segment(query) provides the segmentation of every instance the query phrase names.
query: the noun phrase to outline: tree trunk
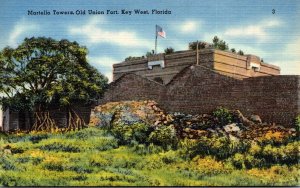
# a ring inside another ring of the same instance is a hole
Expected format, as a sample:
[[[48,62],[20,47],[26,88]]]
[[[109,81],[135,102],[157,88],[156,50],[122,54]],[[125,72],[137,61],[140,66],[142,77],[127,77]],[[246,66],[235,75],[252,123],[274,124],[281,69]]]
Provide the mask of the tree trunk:
[[[32,131],[42,131],[53,132],[57,130],[57,126],[54,120],[50,115],[49,111],[44,109],[41,105],[38,105],[38,109],[37,107],[34,113],[34,123],[32,127]]]
[[[66,131],[76,130],[80,130],[81,129],[85,126],[85,122],[84,121],[72,108],[72,107],[68,106],[70,107],[67,107],[68,110],[67,111],[68,115],[67,116],[68,120],[67,118],[67,126]]]

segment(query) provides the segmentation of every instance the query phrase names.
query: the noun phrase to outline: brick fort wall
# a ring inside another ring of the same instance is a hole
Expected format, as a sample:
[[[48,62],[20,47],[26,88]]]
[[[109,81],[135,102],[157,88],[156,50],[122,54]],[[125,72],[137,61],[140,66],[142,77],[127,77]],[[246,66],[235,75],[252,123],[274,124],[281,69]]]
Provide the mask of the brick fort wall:
[[[295,117],[300,113],[300,76],[266,76],[247,78],[242,80],[229,77],[217,71],[202,65],[193,65],[185,68],[178,74],[166,85],[160,84],[149,79],[133,73],[126,74],[120,77],[111,84],[100,103],[101,104],[111,101],[138,100],[155,100],[165,110],[169,112],[180,112],[192,114],[210,113],[217,107],[221,106],[231,109],[238,109],[248,116],[255,114],[259,115],[266,122],[273,122],[288,126],[292,125]]]

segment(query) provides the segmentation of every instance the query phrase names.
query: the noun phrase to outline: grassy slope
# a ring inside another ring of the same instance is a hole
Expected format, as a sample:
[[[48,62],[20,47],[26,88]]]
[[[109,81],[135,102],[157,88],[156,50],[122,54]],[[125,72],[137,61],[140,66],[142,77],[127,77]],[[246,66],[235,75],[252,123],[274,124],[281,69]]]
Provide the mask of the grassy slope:
[[[95,128],[90,128],[76,132],[72,132],[65,134],[38,134],[6,137],[1,134],[0,141],[0,185],[9,186],[87,186],[156,186],[161,185],[184,186],[190,186],[194,185],[203,186],[225,186],[286,185],[299,185],[298,179],[299,173],[298,174],[299,165],[295,165],[291,167],[283,166],[274,166],[268,169],[237,170],[225,162],[219,162],[208,156],[203,158],[196,157],[192,160],[185,160],[179,157],[178,151],[160,151],[157,147],[146,148],[142,145],[133,147],[125,146],[118,146],[117,141],[112,137],[106,135],[102,130]]]

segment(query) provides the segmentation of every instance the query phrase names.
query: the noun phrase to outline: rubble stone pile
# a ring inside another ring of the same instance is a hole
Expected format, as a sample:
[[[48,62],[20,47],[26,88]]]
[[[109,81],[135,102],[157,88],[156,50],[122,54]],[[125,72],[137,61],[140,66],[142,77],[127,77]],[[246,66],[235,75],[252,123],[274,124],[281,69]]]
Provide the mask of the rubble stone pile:
[[[151,127],[168,126],[174,126],[178,137],[196,139],[203,136],[211,137],[212,136],[227,136],[232,139],[247,139],[251,140],[268,139],[273,139],[282,140],[289,136],[295,136],[297,131],[293,128],[287,128],[283,126],[264,122],[258,115],[253,115],[248,118],[246,117],[238,110],[229,111],[232,117],[232,121],[225,125],[212,113],[210,114],[199,114],[195,115],[185,114],[179,112],[169,113],[164,112],[155,101],[148,100],[146,101],[134,101],[112,102],[97,106],[92,112],[90,125],[104,127],[112,126],[118,124],[130,125],[136,123],[144,123]]]

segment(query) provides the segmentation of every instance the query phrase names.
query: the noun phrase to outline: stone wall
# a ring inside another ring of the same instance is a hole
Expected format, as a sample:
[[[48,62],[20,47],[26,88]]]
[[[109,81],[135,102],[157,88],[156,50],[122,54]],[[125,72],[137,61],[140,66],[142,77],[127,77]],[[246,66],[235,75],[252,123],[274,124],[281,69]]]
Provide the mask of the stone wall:
[[[287,126],[292,125],[295,117],[300,113],[300,76],[267,76],[247,78],[241,80],[226,76],[216,70],[200,65],[194,65],[184,69],[178,74],[166,85],[159,84],[153,81],[134,74],[130,74],[124,75],[111,84],[100,103],[102,104],[111,101],[140,100],[145,100],[149,99],[157,101],[162,108],[169,112],[180,112],[194,114],[209,113],[216,108],[220,106],[232,109],[238,109],[248,116],[255,114],[259,115],[265,122],[275,122]]]
[[[124,75],[114,82],[111,83],[108,89],[105,93],[103,98],[98,102],[102,104],[103,104],[107,102],[119,101],[134,100],[143,100],[152,99],[156,101],[161,101],[161,100],[166,92],[166,87],[163,86],[163,85],[148,79],[142,77],[131,73],[132,74],[128,74]]]
[[[279,76],[274,76],[262,77],[250,78],[243,80],[242,85],[235,85],[232,90],[237,90],[241,93],[240,100],[245,99],[245,105],[236,106],[240,109],[244,109],[244,113],[248,115],[253,114],[259,114],[265,121],[278,123],[292,125],[296,116],[300,114],[300,76],[294,76],[283,75]]]
[[[195,114],[200,113],[206,113],[210,112],[219,106],[230,106],[234,99],[231,98],[231,90],[232,86],[242,81],[235,79],[220,74],[202,66],[193,66],[186,69],[171,82],[167,87],[167,93],[163,102],[164,109],[171,112],[181,112]]]

